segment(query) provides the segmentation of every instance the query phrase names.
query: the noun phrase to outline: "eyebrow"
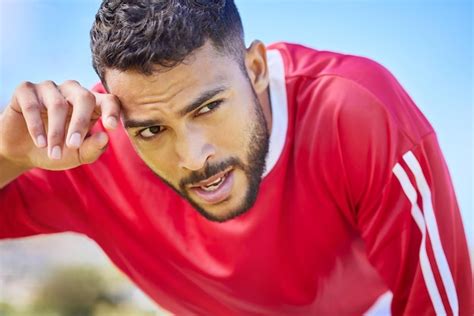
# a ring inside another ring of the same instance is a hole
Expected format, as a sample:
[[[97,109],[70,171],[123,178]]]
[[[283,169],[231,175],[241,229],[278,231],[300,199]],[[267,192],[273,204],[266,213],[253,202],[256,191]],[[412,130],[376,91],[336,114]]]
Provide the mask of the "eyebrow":
[[[124,121],[124,125],[126,129],[131,128],[147,127],[151,126],[160,125],[161,123],[160,121],[156,120],[140,120],[128,119]]]
[[[212,89],[204,92],[192,102],[183,109],[179,111],[179,115],[184,116],[186,114],[191,112],[200,106],[205,102],[210,99],[228,89],[228,87],[226,86],[219,86],[217,87]]]
[[[188,105],[179,111],[179,116],[183,116],[191,112],[203,104],[203,103],[217,95],[227,90],[229,88],[223,85],[204,92]],[[147,127],[161,124],[161,121],[157,120],[150,119],[146,120],[142,120],[126,119],[124,123],[125,128],[132,128]]]

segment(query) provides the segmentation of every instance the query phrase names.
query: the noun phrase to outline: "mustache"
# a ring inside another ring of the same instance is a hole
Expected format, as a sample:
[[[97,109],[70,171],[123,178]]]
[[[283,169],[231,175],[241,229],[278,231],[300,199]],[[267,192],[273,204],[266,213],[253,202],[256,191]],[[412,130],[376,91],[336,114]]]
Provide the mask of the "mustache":
[[[209,178],[216,174],[225,170],[232,166],[241,168],[245,170],[245,166],[240,159],[233,157],[218,163],[210,164],[206,164],[202,171],[193,171],[190,175],[185,178],[181,180],[179,186],[183,191],[187,185],[191,185]]]

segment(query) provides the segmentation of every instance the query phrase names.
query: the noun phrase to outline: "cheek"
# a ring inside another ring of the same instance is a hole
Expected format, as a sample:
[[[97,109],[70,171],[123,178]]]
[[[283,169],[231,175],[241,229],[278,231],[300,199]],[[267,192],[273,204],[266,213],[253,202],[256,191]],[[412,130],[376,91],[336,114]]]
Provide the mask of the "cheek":
[[[240,103],[233,106],[231,110],[226,112],[225,116],[220,119],[218,124],[214,124],[209,134],[208,138],[218,151],[231,156],[242,156],[242,153],[245,152],[249,145],[251,132],[254,120],[254,117],[249,107]]]
[[[199,143],[203,145],[211,145],[215,150],[215,154],[214,161],[221,161],[231,157],[237,157],[246,163],[248,150],[251,140],[251,133],[256,122],[254,110],[254,104],[240,100],[216,116],[205,120],[193,122],[193,131],[206,139],[199,139]],[[176,154],[173,143],[174,139],[168,135],[163,135],[167,137],[160,140],[145,143],[132,139],[132,143],[137,153],[149,168],[155,173],[172,184],[177,185],[182,178],[188,175],[178,167],[178,157]]]
[[[176,159],[172,159],[169,154],[167,154],[165,150],[156,150],[157,146],[147,145],[143,145],[134,142],[134,146],[137,152],[140,157],[144,162],[153,172],[167,181],[173,184],[179,183],[179,179],[177,179],[177,172]]]
[[[238,152],[241,159],[245,160],[248,149],[250,147],[252,131],[255,124],[255,118],[252,111],[247,107],[241,110],[240,116],[236,116],[232,123],[233,127],[233,131],[234,139],[233,141],[234,145],[234,149]]]

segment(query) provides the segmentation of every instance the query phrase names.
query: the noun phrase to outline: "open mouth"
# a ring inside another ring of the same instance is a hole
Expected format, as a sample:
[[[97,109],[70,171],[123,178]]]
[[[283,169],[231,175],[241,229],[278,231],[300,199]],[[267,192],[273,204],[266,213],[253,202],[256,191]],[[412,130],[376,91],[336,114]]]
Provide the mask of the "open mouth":
[[[215,204],[221,202],[229,197],[232,189],[233,183],[233,168],[228,168],[228,169],[213,176],[196,184],[191,186],[191,191],[195,193],[200,199],[209,204]]]
[[[211,192],[217,190],[224,180],[226,177],[226,175],[225,175],[221,177],[220,177],[215,181],[211,183],[208,185],[200,186],[200,188],[206,191]]]

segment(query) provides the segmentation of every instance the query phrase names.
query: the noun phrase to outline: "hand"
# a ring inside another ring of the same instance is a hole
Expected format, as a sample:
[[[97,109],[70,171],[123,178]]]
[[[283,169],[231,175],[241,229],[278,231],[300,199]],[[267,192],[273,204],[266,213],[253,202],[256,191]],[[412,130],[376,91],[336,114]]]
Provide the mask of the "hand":
[[[102,94],[94,93],[84,88],[77,81],[67,81],[58,86],[50,80],[39,84],[25,82],[17,87],[10,103],[0,117],[0,156],[23,169],[38,168],[53,170],[63,170],[73,168],[83,164],[94,162],[104,151],[108,142],[106,133],[101,132],[90,135],[89,131],[101,116],[106,129],[113,129],[117,126],[120,113],[120,104],[118,98],[110,94]]]

